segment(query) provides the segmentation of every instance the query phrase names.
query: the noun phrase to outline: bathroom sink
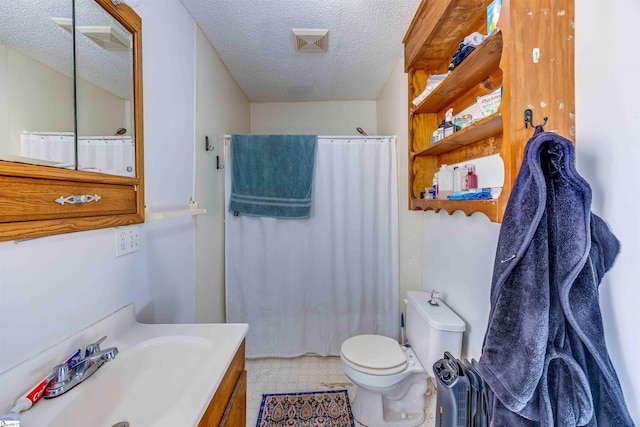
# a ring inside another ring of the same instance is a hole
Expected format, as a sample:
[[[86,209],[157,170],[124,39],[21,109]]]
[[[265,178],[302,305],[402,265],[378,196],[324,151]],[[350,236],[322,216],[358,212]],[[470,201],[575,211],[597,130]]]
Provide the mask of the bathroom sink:
[[[175,407],[184,406],[182,399],[196,376],[212,376],[212,369],[206,369],[207,365],[206,360],[213,350],[212,342],[199,337],[169,337],[149,340],[121,354],[113,361],[105,365],[91,378],[76,388],[73,398],[67,401],[61,411],[50,423],[50,427],[63,426],[113,426],[120,422],[127,422],[133,426],[145,426],[166,422],[165,414]]]
[[[133,305],[129,305],[0,375],[0,413],[6,413],[29,385],[36,384],[56,365],[75,351],[105,335],[104,347],[118,347],[117,357],[101,366],[93,375],[63,394],[51,399],[41,399],[30,409],[21,413],[20,427],[43,426],[59,427],[90,426],[94,427],[130,426],[135,427],[196,426],[205,412],[236,352],[242,343],[248,328],[247,324],[140,324],[135,319]]]

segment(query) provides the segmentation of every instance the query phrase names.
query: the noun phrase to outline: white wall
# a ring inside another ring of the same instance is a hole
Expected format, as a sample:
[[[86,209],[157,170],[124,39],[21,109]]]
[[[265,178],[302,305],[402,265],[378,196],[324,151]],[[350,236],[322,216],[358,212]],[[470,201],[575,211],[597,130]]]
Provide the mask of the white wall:
[[[578,0],[576,4],[576,92],[577,168],[593,188],[592,210],[606,220],[622,243],[622,250],[613,268],[606,276],[600,288],[602,310],[608,349],[621,382],[628,406],[636,423],[640,423],[640,385],[638,381],[637,362],[640,358],[640,343],[637,332],[637,302],[640,298],[640,289],[637,284],[640,273],[640,203],[634,193],[634,179],[640,160],[640,86],[638,79],[640,72],[640,30],[636,22],[640,12],[640,3],[633,0],[602,1]],[[474,214],[469,218],[458,212],[451,216],[430,211],[423,214],[424,267],[423,289],[440,289],[444,299],[468,324],[462,353],[468,357],[479,358],[490,306],[489,297],[493,263],[500,225],[492,223],[482,214]],[[410,233],[404,233],[400,252],[416,245]],[[410,273],[400,271],[405,280],[413,283],[421,277],[412,269]],[[406,85],[406,76],[397,66],[387,86],[400,76]],[[406,86],[401,86],[396,97],[406,103]],[[406,126],[406,117],[400,117],[397,126]]]
[[[196,171],[195,194],[200,207],[207,209],[207,214],[196,218],[195,242],[196,248],[196,316],[197,322],[225,322],[224,254],[224,170],[216,170],[216,156],[224,161],[224,134],[249,134],[250,112],[249,101],[239,87],[201,30],[196,28]],[[205,135],[215,149],[209,152],[205,151]]]
[[[6,84],[7,92],[6,102],[8,107],[6,111],[9,143],[7,153],[15,155],[20,155],[20,135],[23,130],[36,131],[69,132],[74,131],[73,82],[72,78],[53,69],[25,54],[7,45],[6,50],[6,80],[0,84]],[[69,72],[71,72],[71,55],[69,55]]]
[[[126,135],[133,135],[133,130],[128,126],[127,122],[131,122],[132,119],[127,120],[125,116],[128,102],[124,99],[117,96],[92,83],[78,78],[77,83],[78,126],[77,127],[79,136],[110,136],[114,134],[117,129],[123,127],[127,129]]]
[[[7,369],[123,306],[131,302],[144,306],[152,303],[151,296],[142,284],[149,282],[145,259],[146,243],[143,238],[141,251],[118,259],[114,259],[114,231],[107,229],[43,238],[19,243],[7,242],[0,243],[0,372]]]
[[[423,289],[427,291],[434,289],[440,291],[442,300],[465,320],[467,328],[464,335],[462,352],[465,357],[478,359],[480,355],[490,307],[489,302],[493,265],[500,226],[489,221],[484,214],[477,213],[468,218],[461,212],[456,212],[450,216],[443,211],[437,214],[429,210],[424,215],[424,273]]]
[[[389,79],[385,84],[377,100],[377,119],[379,134],[384,135],[397,135],[397,142],[399,217],[399,274],[400,296],[400,311],[405,312],[404,296],[407,290],[422,290],[423,248],[422,236],[423,232],[423,213],[419,211],[411,211],[407,209],[409,197],[408,192],[408,131],[406,110],[408,103],[407,78],[403,71],[404,59],[400,59],[396,64]]]
[[[360,127],[370,135],[378,135],[378,131],[376,111],[376,101],[325,101],[321,102],[286,102],[264,103],[251,103],[251,134],[306,134],[329,135],[357,135],[356,127]]]
[[[195,62],[195,23],[178,0],[160,0],[152,2],[144,0],[137,10],[143,21],[143,51],[145,138],[145,201],[151,209],[187,207],[194,190]],[[138,319],[145,322],[160,323],[179,323],[195,321],[195,270],[194,221],[191,217],[148,222],[144,227],[147,245],[145,256],[149,279],[145,286],[152,303],[136,309]]]
[[[0,372],[8,368],[131,302],[135,302],[138,319],[147,322],[193,322],[195,318],[195,280],[194,219],[186,218],[147,223],[141,226],[141,248],[137,253],[114,259],[114,231],[109,229],[55,236],[18,243],[0,242]],[[143,44],[146,200],[150,206],[186,206],[194,189],[195,61],[195,24],[178,0],[144,1],[137,10],[143,21]]]
[[[640,426],[640,376],[637,371],[640,358],[640,340],[638,336],[638,302],[640,298],[640,202],[635,193],[635,179],[640,161],[640,28],[637,21],[640,16],[640,2],[633,0],[622,0],[601,2],[593,0],[577,0],[576,5],[576,111],[577,169],[590,184],[593,191],[592,211],[606,220],[621,243],[621,251],[613,267],[605,277],[600,287],[601,305],[609,354],[618,374],[629,409],[636,424]]]

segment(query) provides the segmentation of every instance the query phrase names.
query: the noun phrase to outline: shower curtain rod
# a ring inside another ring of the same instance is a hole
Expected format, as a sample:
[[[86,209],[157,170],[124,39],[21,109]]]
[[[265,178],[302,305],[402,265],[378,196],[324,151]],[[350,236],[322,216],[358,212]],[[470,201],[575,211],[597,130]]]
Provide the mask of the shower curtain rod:
[[[23,131],[22,133],[23,135],[46,136],[66,136],[70,137],[74,136],[74,132],[53,132],[31,131]],[[78,136],[78,140],[122,140],[131,139],[131,136],[117,136],[105,135],[103,136]]]
[[[355,135],[351,136],[343,135],[317,135],[318,139],[338,139],[342,140],[351,139],[378,139],[395,138],[395,136],[367,136]],[[232,135],[227,134],[224,137],[225,140],[230,140]]]
[[[78,136],[78,140],[103,140],[116,141],[120,141],[131,140],[131,136]]]
[[[47,136],[73,136],[75,132],[52,132],[32,131],[22,131],[22,134],[26,135]]]

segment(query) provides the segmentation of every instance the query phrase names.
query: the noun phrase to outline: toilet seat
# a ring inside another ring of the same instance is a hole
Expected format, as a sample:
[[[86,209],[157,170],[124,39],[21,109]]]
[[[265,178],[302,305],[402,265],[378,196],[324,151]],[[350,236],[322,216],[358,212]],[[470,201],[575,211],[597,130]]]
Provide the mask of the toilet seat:
[[[391,375],[399,373],[406,369],[407,365],[407,358],[405,354],[397,341],[384,336],[374,335],[361,335],[352,337],[343,342],[341,349],[341,355],[345,363],[357,371],[373,375]]]

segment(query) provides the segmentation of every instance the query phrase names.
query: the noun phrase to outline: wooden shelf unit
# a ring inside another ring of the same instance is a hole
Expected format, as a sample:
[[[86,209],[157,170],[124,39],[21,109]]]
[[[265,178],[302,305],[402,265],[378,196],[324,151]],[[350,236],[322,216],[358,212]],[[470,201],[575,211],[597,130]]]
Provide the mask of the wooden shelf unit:
[[[534,132],[532,128],[525,128],[524,109],[532,108],[536,125],[548,117],[547,130],[554,130],[571,140],[575,138],[574,48],[574,1],[534,2],[527,0],[503,0],[498,29],[457,66],[438,87],[417,106],[411,102],[425,89],[429,75],[446,73],[452,57],[465,37],[475,31],[486,34],[486,9],[492,0],[423,0],[403,40],[405,47],[405,70],[408,74],[409,121],[409,210],[444,210],[451,214],[459,209],[468,215],[483,211],[493,222],[501,222],[510,193],[521,164],[525,145]],[[432,185],[432,180],[440,165],[466,162],[497,153],[503,159],[505,180],[498,201],[476,201],[422,200],[419,194]],[[502,86],[502,101],[498,112],[475,123],[434,144],[430,139],[449,108],[453,108],[455,115],[474,104],[478,97],[491,93]],[[535,49],[540,52],[539,58],[534,55]]]
[[[462,147],[470,145],[482,140],[486,140],[502,133],[502,118],[500,113],[495,113],[443,139],[412,154],[414,156],[435,156],[453,151]]]
[[[466,92],[475,86],[481,83],[498,68],[503,46],[501,31],[497,31],[490,36],[479,46],[457,67],[447,77],[438,87],[416,107],[414,113],[437,113],[444,107],[450,104],[461,94]]]

